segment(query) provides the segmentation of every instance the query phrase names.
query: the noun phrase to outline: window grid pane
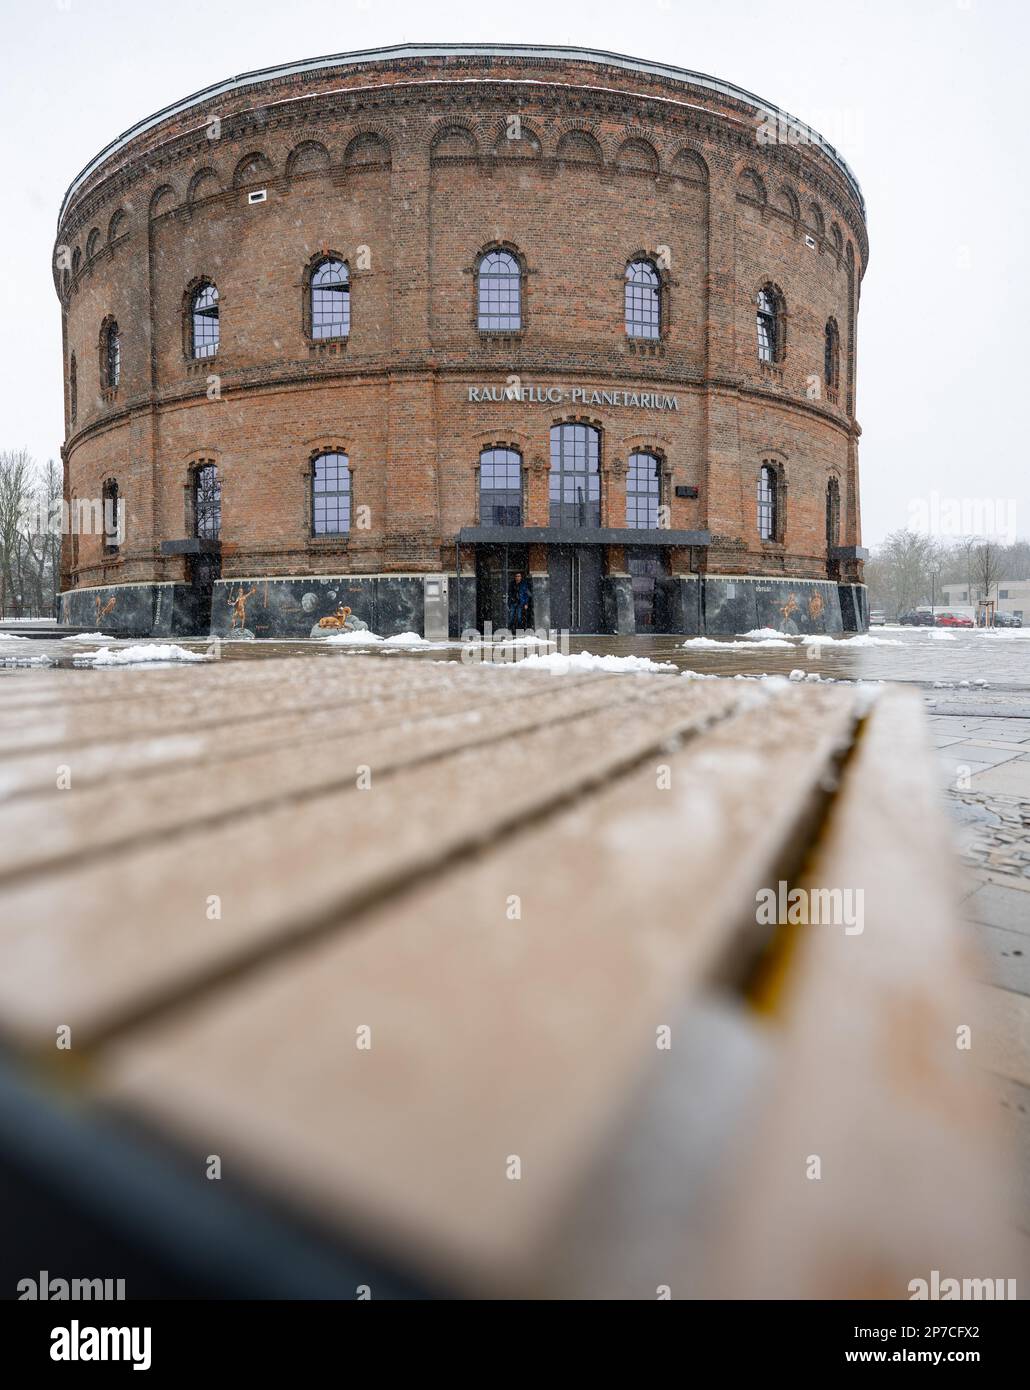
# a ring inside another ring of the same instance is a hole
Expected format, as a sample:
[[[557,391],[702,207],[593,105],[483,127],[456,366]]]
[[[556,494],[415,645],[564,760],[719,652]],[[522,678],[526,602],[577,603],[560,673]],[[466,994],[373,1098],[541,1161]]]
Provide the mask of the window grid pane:
[[[217,468],[214,464],[202,466],[196,470],[194,486],[194,501],[196,532],[197,538],[218,539],[220,535],[221,509],[221,488]]]
[[[774,469],[766,464],[760,469],[758,488],[758,528],[760,538],[764,540],[774,540],[776,531],[776,479]]]
[[[522,526],[522,487],[521,456],[514,450],[494,449],[483,451],[480,456],[480,524],[484,526]]]
[[[312,527],[314,535],[340,535],[348,533],[350,528],[350,477],[349,462],[346,455],[337,453],[328,453],[317,456],[313,461],[312,482]]]
[[[640,529],[656,529],[658,525],[658,511],[660,500],[660,484],[659,461],[656,456],[648,453],[635,453],[630,456],[627,475],[626,518],[626,527]]]
[[[776,307],[770,295],[764,290],[759,293],[757,303],[757,323],[758,353],[761,361],[775,362],[777,354],[777,324]]]
[[[549,481],[550,525],[562,527],[599,527],[600,523],[599,431],[589,425],[565,424],[551,427],[551,469]]]
[[[120,379],[120,341],[118,325],[114,323],[108,327],[106,346],[106,370],[108,387],[117,387]]]
[[[311,336],[316,339],[342,338],[349,335],[350,323],[350,297],[349,272],[345,262],[330,258],[319,264],[311,276]]]
[[[660,337],[660,280],[655,268],[649,261],[640,260],[629,263],[626,273],[625,300],[625,329],[629,336],[654,339]]]
[[[214,285],[203,285],[194,293],[192,305],[192,354],[194,358],[203,358],[213,356],[217,353],[219,342],[219,324],[218,291]]]
[[[491,252],[481,259],[478,274],[478,327],[481,332],[518,332],[521,328],[521,272],[517,260],[508,252]]]

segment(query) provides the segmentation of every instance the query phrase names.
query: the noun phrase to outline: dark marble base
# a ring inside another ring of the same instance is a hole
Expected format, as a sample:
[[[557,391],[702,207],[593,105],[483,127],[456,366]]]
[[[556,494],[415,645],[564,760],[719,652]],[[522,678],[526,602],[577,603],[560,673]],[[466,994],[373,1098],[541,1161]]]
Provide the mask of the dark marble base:
[[[298,640],[308,638],[319,619],[345,605],[374,632],[385,637],[408,631],[424,634],[424,587],[422,575],[376,575],[220,580],[214,584],[209,623],[204,620],[202,597],[188,584],[135,584],[71,591],[60,595],[60,620],[83,631],[99,630],[120,637],[230,636],[237,597],[244,595],[242,625],[258,639]],[[681,575],[656,579],[654,632],[688,635],[733,635],[764,627],[800,634],[862,633],[868,630],[868,600],[865,586],[830,581]],[[616,575],[602,578],[601,608],[605,632],[627,634],[634,632],[633,598],[630,578]],[[476,577],[463,574],[460,584],[452,575],[448,589],[450,635],[454,639],[475,628]],[[533,626],[550,628],[550,586],[547,574],[532,574]]]

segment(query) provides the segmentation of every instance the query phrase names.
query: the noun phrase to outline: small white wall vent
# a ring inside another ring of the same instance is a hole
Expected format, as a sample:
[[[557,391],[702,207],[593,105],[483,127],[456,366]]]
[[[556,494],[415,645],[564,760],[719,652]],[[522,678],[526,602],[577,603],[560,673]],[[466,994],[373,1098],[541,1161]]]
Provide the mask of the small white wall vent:
[[[805,239],[805,243],[807,247],[814,249],[817,245],[815,238],[806,234]],[[253,194],[252,199],[253,201]]]
[[[266,201],[267,197],[267,189],[261,189],[259,190],[254,190],[248,193],[248,203],[252,205]]]

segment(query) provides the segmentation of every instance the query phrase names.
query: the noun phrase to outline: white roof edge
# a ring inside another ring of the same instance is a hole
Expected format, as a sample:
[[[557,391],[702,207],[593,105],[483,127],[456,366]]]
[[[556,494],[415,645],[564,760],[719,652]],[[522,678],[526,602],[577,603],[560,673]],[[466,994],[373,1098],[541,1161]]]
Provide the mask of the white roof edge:
[[[328,68],[395,59],[445,57],[536,57],[601,62],[607,65],[691,83],[752,104],[772,116],[779,116],[790,125],[802,127],[817,146],[838,166],[848,180],[864,213],[864,200],[858,180],[838,150],[804,122],[745,89],[709,75],[667,64],[638,59],[608,51],[562,45],[467,44],[404,44],[301,60],[244,73],[208,86],[140,120],[98,152],[73,179],[62,200],[58,221],[60,227],[71,199],[91,175],[116,152],[144,132],[167,119],[201,103],[279,77]]]

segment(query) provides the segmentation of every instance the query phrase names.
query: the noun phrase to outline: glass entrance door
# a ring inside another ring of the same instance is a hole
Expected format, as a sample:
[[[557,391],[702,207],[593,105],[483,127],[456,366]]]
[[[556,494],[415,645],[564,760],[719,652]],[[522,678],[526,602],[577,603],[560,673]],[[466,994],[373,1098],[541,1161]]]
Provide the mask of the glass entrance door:
[[[571,546],[556,546],[549,551],[549,565],[551,624],[558,629],[578,633],[596,633],[602,631],[602,610],[601,595],[602,561],[601,547]]]

